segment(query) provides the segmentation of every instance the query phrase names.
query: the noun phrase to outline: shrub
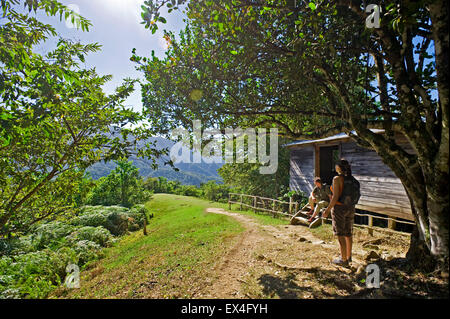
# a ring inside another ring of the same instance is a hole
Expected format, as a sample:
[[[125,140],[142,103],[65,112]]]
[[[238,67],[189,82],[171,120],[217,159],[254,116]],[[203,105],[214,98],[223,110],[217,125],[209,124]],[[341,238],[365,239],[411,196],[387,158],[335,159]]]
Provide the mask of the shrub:
[[[20,289],[16,288],[8,288],[4,290],[2,290],[2,286],[1,277],[3,276],[0,276],[0,299],[19,299],[22,297],[20,291]]]
[[[201,189],[203,194],[202,197],[205,197],[204,198],[212,201],[225,202],[228,200],[228,195],[230,191],[229,187],[223,184],[218,184],[214,181],[208,181],[208,182],[201,185]]]
[[[62,244],[61,239],[73,232],[77,228],[72,225],[56,221],[44,224],[38,226],[34,232],[31,236],[31,240],[33,245],[35,249],[39,250],[49,246],[52,244],[59,246]]]
[[[67,238],[71,243],[75,245],[79,241],[86,240],[94,242],[103,247],[109,246],[112,242],[112,236],[108,230],[101,226],[97,227],[85,226],[78,229],[74,232],[70,234]]]
[[[128,229],[128,209],[123,207],[117,206],[103,207],[105,206],[88,206],[83,208],[82,214],[72,220],[72,224],[76,225],[97,227],[101,226],[105,228],[110,231],[112,235],[118,236],[122,235],[126,233]]]
[[[5,255],[11,255],[27,253],[35,250],[31,236],[24,236],[22,237],[10,239],[0,239],[0,256]]]
[[[149,212],[144,205],[136,205],[131,209],[118,206],[105,207],[101,206],[86,206],[82,208],[81,214],[71,220],[70,224],[56,221],[35,226],[30,235],[11,239],[0,239],[0,268],[0,298],[44,298],[52,290],[64,281],[66,274],[66,268],[69,263],[73,263],[81,267],[89,262],[97,259],[103,255],[102,248],[108,246],[115,241],[113,235],[123,235],[129,230],[138,230],[143,226]]]
[[[107,215],[102,212],[90,212],[81,215],[73,219],[71,222],[73,225],[82,226],[89,226],[96,227],[101,226],[106,227]]]
[[[99,211],[116,212],[127,212],[129,209],[125,207],[115,205],[111,206],[93,206],[87,205],[82,207],[82,213],[80,214],[99,212]]]
[[[182,185],[177,189],[176,193],[179,195],[187,196],[191,196],[200,197],[201,193],[202,193],[200,189],[193,185]]]
[[[280,200],[284,201],[289,202],[290,198],[291,196],[293,200],[293,201],[298,202],[303,206],[307,204],[308,202],[308,198],[302,191],[298,191],[292,190],[293,191],[289,191],[279,198]]]
[[[140,204],[142,205],[136,205],[132,207],[128,213],[128,216],[133,219],[135,224],[137,224],[139,228],[138,229],[143,227],[144,225],[144,220],[148,220],[148,214],[149,212],[145,205]]]
[[[70,247],[60,247],[56,252],[50,251],[49,256],[50,254],[50,263],[52,268],[53,266],[53,271],[57,274],[60,279],[55,282],[59,283],[64,281],[66,274],[66,268],[68,264],[80,264],[80,263],[75,250]]]
[[[69,263],[78,263],[78,259],[74,250],[68,247],[64,247],[55,251],[47,249],[15,256],[14,258],[4,256],[0,260],[0,292],[0,298],[17,298],[21,297],[36,298],[42,298],[48,295],[50,291],[62,283],[66,275],[65,269]]]
[[[77,242],[74,248],[75,251],[79,260],[79,264],[80,266],[84,265],[89,262],[97,259],[103,255],[101,250],[101,246],[96,243],[92,241],[86,240],[82,240]]]
[[[86,203],[93,205],[104,205],[106,206],[119,204],[125,207],[131,207],[135,204],[143,203],[149,200],[152,194],[144,188],[142,180],[137,169],[133,164],[127,160],[123,159],[124,160],[115,161],[116,167],[108,176],[99,179],[86,198]]]
[[[105,228],[109,230],[113,235],[118,236],[124,235],[128,230],[128,214],[125,213],[121,213],[113,212],[107,215],[107,222],[105,226]]]

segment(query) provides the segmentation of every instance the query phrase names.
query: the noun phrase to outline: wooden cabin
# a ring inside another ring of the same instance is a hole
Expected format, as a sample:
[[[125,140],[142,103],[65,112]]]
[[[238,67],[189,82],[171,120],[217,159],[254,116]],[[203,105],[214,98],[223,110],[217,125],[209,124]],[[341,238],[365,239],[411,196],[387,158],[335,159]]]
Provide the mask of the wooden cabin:
[[[301,140],[284,145],[290,149],[290,190],[299,190],[309,195],[314,187],[314,176],[320,176],[322,181],[330,185],[335,174],[335,163],[341,158],[346,159],[351,164],[352,172],[356,179],[360,181],[361,189],[361,198],[356,208],[389,216],[409,220],[414,220],[411,210],[409,199],[401,182],[387,165],[385,165],[375,151],[358,146],[354,140],[344,133],[330,137],[316,140]],[[409,152],[413,151],[407,140],[399,134],[395,140]],[[372,130],[378,134],[383,134],[385,130]]]

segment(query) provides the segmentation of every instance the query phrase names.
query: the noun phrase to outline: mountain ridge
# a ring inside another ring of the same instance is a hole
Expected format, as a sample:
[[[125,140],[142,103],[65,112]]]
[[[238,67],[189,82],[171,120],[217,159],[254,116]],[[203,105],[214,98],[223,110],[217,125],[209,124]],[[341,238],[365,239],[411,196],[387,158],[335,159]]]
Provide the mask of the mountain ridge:
[[[173,165],[180,170],[176,171],[171,167],[165,163],[169,160],[169,156],[167,155],[157,158],[156,161],[158,167],[155,171],[152,167],[152,160],[140,158],[132,156],[128,159],[139,169],[139,173],[143,178],[152,177],[164,177],[169,180],[178,181],[182,184],[187,185],[195,185],[197,186],[210,180],[222,181],[221,177],[218,175],[217,170],[224,164],[218,163],[178,163]],[[108,175],[117,165],[111,161],[106,163],[100,162],[95,164],[88,168],[87,170],[95,180]],[[175,142],[162,137],[153,137],[146,141],[138,143],[138,146],[142,146],[146,143],[150,142],[151,143],[155,142],[155,145],[158,150],[171,147],[175,145]],[[189,152],[192,159],[192,151]]]

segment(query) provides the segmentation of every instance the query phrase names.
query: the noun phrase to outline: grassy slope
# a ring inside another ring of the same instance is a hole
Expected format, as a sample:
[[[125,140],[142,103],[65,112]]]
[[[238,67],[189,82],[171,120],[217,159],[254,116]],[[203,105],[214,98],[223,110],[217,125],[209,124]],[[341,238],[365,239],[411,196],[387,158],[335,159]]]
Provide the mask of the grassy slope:
[[[212,280],[211,276],[215,263],[219,258],[234,241],[235,235],[239,234],[243,229],[238,222],[226,216],[205,213],[205,209],[209,207],[227,208],[226,204],[215,203],[195,198],[174,195],[158,194],[147,204],[154,215],[148,226],[149,235],[145,236],[140,231],[125,237],[113,247],[105,250],[106,257],[96,263],[92,268],[81,273],[81,289],[68,291],[62,290],[56,292],[55,296],[74,298],[141,298],[145,297],[174,298],[188,298],[196,291],[192,290],[202,285],[208,285]],[[249,212],[241,212],[253,216],[262,223],[269,224],[286,224],[287,220],[275,219],[266,215],[260,215]]]
[[[260,212],[256,212],[245,210],[247,211],[240,211],[239,209],[239,205],[232,205],[232,209],[228,209],[228,204],[219,203],[213,202],[208,202],[210,203],[208,207],[215,207],[222,208],[228,211],[233,212],[239,213],[254,218],[254,219],[262,224],[267,225],[285,225],[289,224],[289,220],[286,218],[282,216],[278,218],[273,218],[271,214],[272,213]]]

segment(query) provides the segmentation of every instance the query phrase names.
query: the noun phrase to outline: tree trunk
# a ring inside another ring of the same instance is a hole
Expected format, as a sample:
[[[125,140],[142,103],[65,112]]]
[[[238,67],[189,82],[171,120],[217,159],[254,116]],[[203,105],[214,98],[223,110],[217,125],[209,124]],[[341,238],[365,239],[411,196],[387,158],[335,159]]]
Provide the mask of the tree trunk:
[[[432,255],[436,257],[439,268],[440,267],[448,268],[449,250],[448,242],[449,240],[449,195],[435,200],[430,198],[430,194],[429,193],[427,202],[428,206],[429,225],[430,243],[430,250]],[[446,183],[448,183],[447,179]]]
[[[409,250],[406,256],[411,263],[424,270],[431,271],[437,268],[444,269],[448,268],[448,259],[449,253],[448,249],[449,231],[449,194],[441,194],[435,189],[442,189],[443,182],[445,185],[449,182],[436,180],[435,184],[427,187],[427,195],[423,201],[423,194],[413,194],[411,188],[405,187],[410,199],[412,211],[416,221],[416,226],[411,236],[411,241]],[[430,194],[438,194],[437,199],[432,199]]]
[[[409,259],[414,260],[414,266],[429,265],[427,256],[432,256],[435,267],[445,267],[448,263],[449,250],[448,246],[449,236],[449,209],[448,164],[446,168],[436,167],[435,162],[448,161],[448,157],[443,156],[438,153],[434,158],[427,158],[416,155],[412,155],[400,150],[398,145],[382,136],[372,137],[376,134],[369,134],[365,136],[385,164],[390,167],[395,174],[401,181],[409,198],[413,215],[415,219],[418,234],[412,235],[410,250],[408,254]],[[407,136],[414,136],[413,132],[408,132]],[[417,136],[421,132],[415,132]]]
[[[147,234],[147,217],[145,216],[144,220],[143,233],[146,237]]]
[[[429,249],[426,245],[424,239],[420,235],[420,234],[416,225],[411,235],[410,246],[408,251],[406,257],[410,263],[410,264],[414,265],[418,268],[427,272],[430,272],[434,270],[436,265],[435,260],[432,256]]]

